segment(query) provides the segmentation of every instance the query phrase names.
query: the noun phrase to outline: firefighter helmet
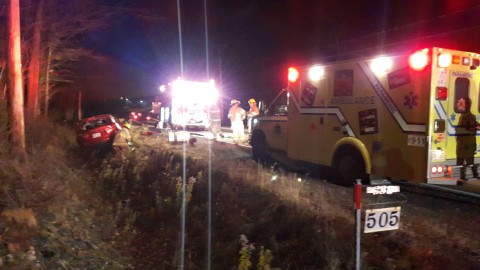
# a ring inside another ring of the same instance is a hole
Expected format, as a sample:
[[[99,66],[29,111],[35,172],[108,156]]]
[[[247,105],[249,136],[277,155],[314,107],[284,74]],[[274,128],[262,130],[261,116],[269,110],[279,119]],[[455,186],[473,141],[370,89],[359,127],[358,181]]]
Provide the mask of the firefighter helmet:
[[[241,102],[236,99],[232,99],[230,103],[230,105],[239,104],[241,104],[239,103]]]
[[[131,125],[129,123],[125,123],[123,126],[128,129],[131,129]]]
[[[252,98],[248,101],[249,104],[254,103],[256,103],[256,100]]]

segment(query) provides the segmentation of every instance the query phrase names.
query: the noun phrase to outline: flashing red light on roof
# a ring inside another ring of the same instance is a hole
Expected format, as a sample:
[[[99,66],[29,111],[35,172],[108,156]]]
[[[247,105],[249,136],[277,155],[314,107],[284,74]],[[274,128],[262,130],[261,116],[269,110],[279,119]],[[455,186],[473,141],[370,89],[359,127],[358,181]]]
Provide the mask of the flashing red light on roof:
[[[296,82],[299,76],[299,73],[297,69],[292,67],[291,66],[288,70],[288,78],[289,82],[294,83]]]
[[[438,66],[444,68],[445,68],[451,65],[452,63],[452,59],[453,59],[451,54],[447,53],[442,53],[438,55]]]
[[[418,51],[410,55],[409,60],[409,66],[414,70],[418,71],[422,70],[428,65],[429,61],[428,54],[427,55],[428,51],[427,49],[420,51]]]

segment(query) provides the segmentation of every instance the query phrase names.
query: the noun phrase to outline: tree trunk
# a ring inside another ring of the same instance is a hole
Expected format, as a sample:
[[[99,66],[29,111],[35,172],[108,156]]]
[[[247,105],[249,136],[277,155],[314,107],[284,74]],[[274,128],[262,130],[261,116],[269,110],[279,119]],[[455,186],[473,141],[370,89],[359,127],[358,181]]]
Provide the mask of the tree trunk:
[[[82,93],[79,89],[78,93],[78,97],[77,112],[77,120],[83,119],[82,118]]]
[[[26,153],[25,138],[24,111],[23,82],[22,78],[21,61],[20,34],[20,21],[19,0],[10,0],[9,33],[8,62],[9,84],[9,93],[10,105],[9,109],[10,129],[11,150],[13,155],[23,161]]]
[[[50,87],[49,80],[50,82],[50,64],[52,53],[52,48],[50,47],[49,46],[48,51],[46,63],[46,68],[45,83],[44,102],[44,114],[46,117],[49,113],[49,109]]]
[[[40,63],[41,51],[40,47],[41,43],[42,16],[43,8],[43,1],[40,1],[37,7],[36,20],[34,24],[34,31],[33,35],[31,55],[28,70],[28,85],[27,89],[28,93],[27,104],[27,108],[28,118],[33,119],[39,115],[38,102],[39,79],[40,73]]]

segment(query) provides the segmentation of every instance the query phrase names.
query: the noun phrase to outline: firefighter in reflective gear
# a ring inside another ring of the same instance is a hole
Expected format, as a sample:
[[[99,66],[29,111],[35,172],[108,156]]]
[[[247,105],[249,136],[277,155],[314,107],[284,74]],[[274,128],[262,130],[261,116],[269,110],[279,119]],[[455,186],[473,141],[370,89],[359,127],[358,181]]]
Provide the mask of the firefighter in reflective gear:
[[[251,133],[252,127],[252,121],[253,117],[259,114],[259,109],[257,106],[255,99],[251,98],[248,102],[250,106],[250,108],[247,114],[247,121],[248,133]]]
[[[126,151],[130,149],[131,142],[132,140],[130,132],[131,127],[130,123],[125,123],[120,131],[115,134],[114,140],[112,145],[115,152],[121,154],[123,158],[124,156]]]
[[[228,117],[231,123],[231,128],[233,133],[233,137],[234,143],[241,143],[245,141],[245,133],[244,122],[243,122],[246,117],[246,111],[238,105],[241,103],[237,100],[232,98],[231,103],[230,102],[231,107],[228,112]]]

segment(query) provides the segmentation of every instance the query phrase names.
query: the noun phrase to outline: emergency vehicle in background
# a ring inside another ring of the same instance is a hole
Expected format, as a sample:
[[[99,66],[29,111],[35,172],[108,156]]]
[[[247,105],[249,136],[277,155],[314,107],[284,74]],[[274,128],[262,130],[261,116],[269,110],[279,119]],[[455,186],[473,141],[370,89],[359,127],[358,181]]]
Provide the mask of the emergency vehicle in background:
[[[161,88],[161,96],[156,98],[156,102],[162,104],[159,109],[160,115],[160,127],[169,126],[174,129],[187,128],[208,129],[210,125],[209,112],[210,108],[218,103],[219,94],[213,80],[207,82],[189,81],[178,79]]]
[[[402,180],[423,183],[455,185],[459,182],[461,166],[457,165],[457,139],[468,134],[467,128],[458,122],[465,110],[462,100],[470,98],[472,102],[471,113],[478,116],[480,111],[480,81],[479,54],[434,47],[403,54],[390,55],[300,67],[290,67],[288,73],[288,87],[278,94],[265,113],[255,118],[251,141],[253,157],[263,159],[275,153],[285,153],[290,159],[333,167],[341,181],[349,184],[360,178],[367,180],[379,179]],[[476,171],[480,158],[478,151],[473,151],[475,166],[469,166]],[[476,175],[468,168],[467,179]],[[480,133],[474,130],[475,139]]]

